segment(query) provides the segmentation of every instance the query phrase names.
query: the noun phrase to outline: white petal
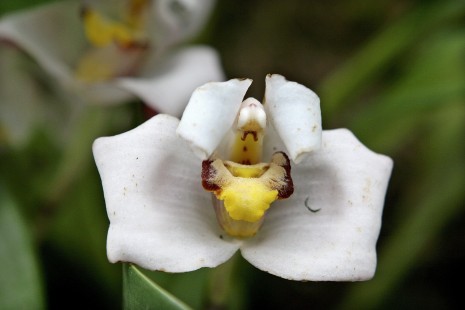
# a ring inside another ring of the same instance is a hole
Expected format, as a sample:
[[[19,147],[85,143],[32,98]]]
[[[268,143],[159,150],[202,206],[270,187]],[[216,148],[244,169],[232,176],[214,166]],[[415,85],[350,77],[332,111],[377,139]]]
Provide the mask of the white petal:
[[[222,70],[218,55],[215,50],[205,46],[198,46],[183,49],[174,54],[169,55],[166,59],[160,59],[161,63],[155,70],[152,77],[146,79],[142,78],[121,78],[117,80],[117,84],[123,88],[135,94],[158,112],[177,116],[181,115],[192,93],[196,87],[211,81],[220,81],[224,80],[224,74]]]
[[[24,70],[24,55],[15,49],[0,46],[0,129],[2,137],[15,145],[24,144],[30,136],[34,128],[40,121],[41,108],[44,108],[44,103],[45,99],[33,77],[27,70]]]
[[[200,31],[203,27],[214,5],[215,0],[156,0],[153,6],[153,17],[150,21],[154,24],[150,27],[153,29],[152,34],[156,43],[163,46],[174,44],[191,37]]]
[[[37,81],[38,77],[36,74],[37,66],[31,63],[27,56],[16,48],[0,44],[0,140],[5,139],[14,146],[21,146],[28,141],[35,129],[39,127],[47,132],[56,142],[61,143],[68,140],[74,119],[81,111],[80,106],[75,104],[71,96],[60,96],[60,94],[52,93]]]
[[[82,51],[85,45],[85,39],[81,30],[81,22],[79,16],[79,1],[61,1],[5,16],[0,22],[0,38],[10,40],[19,46],[32,56],[47,72],[65,84],[70,82],[72,74],[70,69]]]
[[[331,281],[353,281],[370,279],[374,274],[376,266],[376,244],[381,224],[381,218],[385,195],[392,167],[392,160],[386,156],[373,153],[360,143],[347,129],[324,131],[322,149],[311,154],[306,161],[293,167],[291,174],[294,180],[295,192],[288,200],[279,201],[273,205],[265,220],[262,230],[241,249],[244,257],[256,267],[284,278],[296,280]],[[307,209],[306,205],[311,209],[320,211],[314,213]]]
[[[262,158],[265,159],[271,158],[271,157],[275,152],[280,151],[287,153],[287,150],[279,135],[276,132],[275,128],[272,126],[267,126],[266,129],[265,133],[265,137],[263,141],[263,154]]]
[[[208,83],[196,89],[192,95],[176,132],[189,143],[192,149],[199,158],[204,159],[208,158],[218,146],[227,133],[231,128],[236,118],[244,96],[248,88],[253,81],[249,79],[233,79],[226,82],[216,82]]]
[[[0,38],[11,41],[29,54],[41,65],[43,69],[60,83],[64,88],[88,102],[102,104],[109,104],[120,103],[132,98],[131,94],[117,86],[112,81],[97,83],[85,83],[76,79],[74,70],[79,58],[83,55],[88,46],[82,27],[82,23],[79,16],[80,8],[79,1],[68,0],[52,3],[6,16],[0,22]]]
[[[200,175],[201,163],[174,133],[179,120],[167,115],[157,115],[142,125],[126,133],[112,137],[99,138],[95,142],[93,148],[95,160],[101,176],[110,224],[107,243],[107,251],[110,262],[129,261],[151,270],[162,270],[170,272],[185,272],[204,267],[215,267],[230,258],[239,246],[238,242],[221,239],[222,233],[216,222],[209,194],[202,189]]]
[[[312,91],[306,87],[297,83],[288,81],[281,75],[274,74],[266,76],[266,91],[265,95],[266,101],[265,105],[272,125],[284,143],[292,160],[298,164],[308,153],[318,149],[321,144],[321,130],[322,132],[321,120],[320,101],[317,95]]]
[[[122,103],[131,100],[135,97],[129,92],[113,82],[114,81],[109,81],[90,83],[84,83],[77,80],[73,80],[71,85],[67,85],[67,89],[81,98],[87,103],[102,105],[110,105]]]

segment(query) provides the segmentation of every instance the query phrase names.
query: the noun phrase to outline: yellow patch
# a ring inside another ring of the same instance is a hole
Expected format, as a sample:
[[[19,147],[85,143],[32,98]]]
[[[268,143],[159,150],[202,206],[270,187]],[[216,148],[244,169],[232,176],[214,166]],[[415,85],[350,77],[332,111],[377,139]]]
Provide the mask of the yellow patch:
[[[133,34],[133,30],[123,24],[112,21],[95,11],[90,9],[85,9],[83,16],[83,20],[85,33],[89,41],[96,47],[103,47],[115,42],[124,45],[129,45],[135,41]]]
[[[230,171],[232,175],[236,177],[249,178],[258,178],[269,168],[269,164],[244,165],[235,164],[229,161],[224,163],[225,167]]]
[[[214,204],[217,217],[219,224],[228,235],[236,237],[245,238],[250,237],[256,234],[258,230],[261,226],[263,222],[264,218],[258,221],[253,223],[244,221],[239,221],[232,219],[226,210],[224,206],[224,202],[219,200],[215,199]]]
[[[225,208],[232,219],[249,222],[255,222],[259,220],[263,217],[264,213],[270,206],[270,204],[278,198],[278,191],[270,188],[256,179],[250,178],[240,178],[238,177],[219,192],[217,198],[224,201]]]

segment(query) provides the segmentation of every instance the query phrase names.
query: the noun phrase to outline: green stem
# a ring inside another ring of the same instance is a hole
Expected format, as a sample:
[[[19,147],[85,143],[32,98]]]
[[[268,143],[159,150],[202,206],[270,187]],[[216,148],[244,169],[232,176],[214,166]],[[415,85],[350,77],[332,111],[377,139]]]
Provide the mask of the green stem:
[[[72,185],[72,183],[76,180],[90,163],[92,158],[92,143],[101,134],[106,125],[107,113],[104,108],[95,106],[86,106],[73,126],[72,135],[66,146],[62,159],[58,166],[57,171],[46,188],[46,192],[44,195],[45,201],[53,204],[60,200]]]
[[[85,106],[74,123],[69,140],[65,147],[61,158],[55,173],[48,183],[44,186],[44,190],[41,196],[41,208],[36,221],[36,231],[35,236],[39,242],[45,236],[51,220],[59,207],[62,200],[70,191],[74,183],[83,175],[88,172],[92,161],[92,144],[94,140],[104,132],[104,128],[108,125],[108,118],[106,108],[95,106]]]
[[[236,269],[236,266],[239,259],[239,253],[236,253],[232,258],[225,263],[219,266],[212,270],[210,278],[208,297],[209,301],[208,305],[210,309],[227,309],[230,303],[233,287],[233,274]]]

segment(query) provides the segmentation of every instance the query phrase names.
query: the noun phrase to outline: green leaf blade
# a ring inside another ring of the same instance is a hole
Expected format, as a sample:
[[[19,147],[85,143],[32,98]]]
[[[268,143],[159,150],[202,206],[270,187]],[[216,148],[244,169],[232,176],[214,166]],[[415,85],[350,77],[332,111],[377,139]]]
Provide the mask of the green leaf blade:
[[[2,267],[2,274],[0,278],[0,309],[44,309],[43,288],[36,256],[33,247],[27,227],[20,215],[18,211],[15,203],[5,190],[0,187],[0,264]]]
[[[136,266],[128,264],[123,264],[123,309],[129,310],[134,309],[144,309],[183,310],[190,309],[189,307],[145,276]]]

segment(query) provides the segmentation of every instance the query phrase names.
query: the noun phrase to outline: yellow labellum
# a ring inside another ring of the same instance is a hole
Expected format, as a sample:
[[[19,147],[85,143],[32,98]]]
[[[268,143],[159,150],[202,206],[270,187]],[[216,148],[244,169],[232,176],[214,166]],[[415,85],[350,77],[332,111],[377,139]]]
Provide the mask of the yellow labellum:
[[[255,179],[247,178],[235,178],[225,189],[221,191],[217,197],[220,200],[224,200],[225,207],[232,219],[250,222],[255,222],[259,220],[263,217],[264,213],[270,206],[270,204],[278,198],[278,191],[271,189],[267,186],[259,182]]]
[[[260,225],[249,227],[245,223],[256,223],[262,220],[265,213],[269,208],[271,203],[278,199],[284,199],[290,196],[293,191],[293,184],[290,175],[290,164],[289,160],[283,152],[278,152],[273,155],[270,163],[263,163],[252,165],[244,165],[229,161],[223,161],[219,159],[213,160],[207,160],[202,163],[202,184],[205,190],[213,192],[217,199],[224,202],[224,208],[226,213],[222,213],[218,218],[223,228],[228,232],[234,229],[234,235],[242,235],[241,230],[245,229],[249,231],[248,236],[252,231],[256,232]],[[238,221],[242,223],[235,223]]]
[[[251,237],[256,234],[263,222],[264,218],[263,216],[259,221],[253,222],[249,222],[237,220],[232,219],[227,211],[224,206],[224,201],[219,200],[215,198],[213,202],[218,222],[224,231],[231,236],[238,237],[242,238]]]
[[[103,47],[109,44],[116,42],[124,45],[128,45],[134,42],[133,31],[128,27],[120,23],[112,21],[95,11],[90,9],[85,9],[83,16],[83,20],[85,32],[88,39],[95,47]]]

